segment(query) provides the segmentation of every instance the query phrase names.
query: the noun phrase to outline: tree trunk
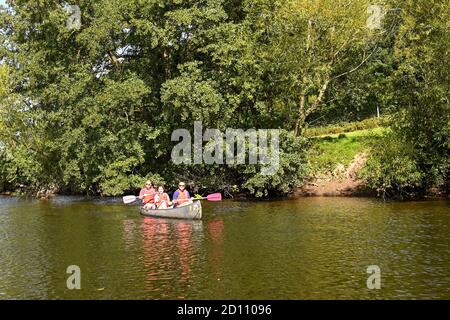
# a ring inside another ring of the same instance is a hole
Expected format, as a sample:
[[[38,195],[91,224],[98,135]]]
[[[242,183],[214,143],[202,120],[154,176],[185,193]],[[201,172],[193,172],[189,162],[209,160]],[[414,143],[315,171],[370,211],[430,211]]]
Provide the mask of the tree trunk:
[[[311,106],[307,110],[306,107],[306,95],[302,94],[300,99],[299,110],[298,118],[295,127],[294,132],[296,136],[300,135],[303,131],[306,119],[306,117],[316,110],[320,105],[324,97],[326,91],[331,80],[327,79],[319,91],[318,97],[317,98]]]
[[[311,47],[311,35],[312,21],[310,20],[308,20],[308,26],[306,46],[306,50],[308,51]]]
[[[300,102],[299,107],[298,116],[295,127],[294,132],[294,133],[297,137],[302,131],[306,117],[306,111],[305,107],[306,95],[304,94],[302,94],[300,98]]]
[[[322,87],[319,92],[319,94],[316,100],[308,111],[308,115],[317,109],[320,105],[322,101],[329,83],[330,81],[331,80],[327,79]]]

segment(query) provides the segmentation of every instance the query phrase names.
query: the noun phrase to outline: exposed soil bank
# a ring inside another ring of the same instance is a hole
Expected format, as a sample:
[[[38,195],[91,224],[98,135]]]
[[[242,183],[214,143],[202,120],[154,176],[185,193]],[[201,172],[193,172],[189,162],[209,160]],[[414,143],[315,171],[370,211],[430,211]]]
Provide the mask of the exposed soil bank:
[[[352,162],[346,167],[342,165],[338,165],[334,171],[327,174],[319,174],[315,177],[311,177],[305,184],[294,192],[293,197],[315,196],[344,197],[377,197],[378,195],[377,191],[369,188],[365,185],[364,181],[358,179],[357,173],[365,164],[367,160],[367,153],[359,153],[354,158]],[[431,188],[417,198],[450,198],[450,195],[444,190],[440,190],[436,188]]]
[[[307,183],[302,187],[296,190],[294,194],[295,197],[308,196],[341,196],[345,197],[360,196],[376,196],[377,192],[366,188],[364,184],[359,181],[346,180],[344,181],[339,181],[317,182],[312,181]]]
[[[368,189],[362,180],[358,180],[357,175],[358,171],[363,167],[367,160],[367,153],[359,153],[354,158],[352,162],[346,167],[343,165],[338,165],[333,172],[326,174],[319,174],[314,177],[312,177],[300,188],[295,191],[294,196],[372,196],[376,196],[376,191]]]

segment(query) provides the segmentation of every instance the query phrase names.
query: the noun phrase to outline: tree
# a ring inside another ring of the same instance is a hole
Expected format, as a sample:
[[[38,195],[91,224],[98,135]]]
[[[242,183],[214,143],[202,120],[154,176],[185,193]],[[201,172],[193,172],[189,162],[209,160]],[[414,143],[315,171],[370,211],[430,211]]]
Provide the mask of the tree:
[[[447,68],[450,63],[450,37],[449,33],[450,9],[447,1],[441,0],[433,1],[403,1],[397,3],[402,24],[395,45],[395,59],[398,66],[393,76],[393,87],[396,93],[395,97],[399,104],[403,107],[393,123],[394,132],[399,135],[404,143],[412,145],[414,152],[413,157],[424,176],[422,187],[448,185],[450,164],[450,111],[449,97],[450,89],[450,75]]]
[[[367,1],[314,1],[290,0],[277,3],[277,8],[272,17],[263,19],[270,19],[267,29],[267,45],[261,47],[260,56],[266,61],[270,70],[274,70],[270,84],[276,87],[275,91],[280,92],[279,100],[283,102],[286,106],[285,112],[290,114],[294,120],[289,122],[297,134],[301,133],[307,117],[318,109],[324,101],[328,89],[332,82],[357,70],[371,57],[374,51],[369,41],[371,33],[366,26],[367,14]],[[359,56],[358,60],[353,58]]]
[[[264,126],[259,117],[251,114],[255,108],[248,88],[251,76],[248,70],[255,66],[251,53],[250,37],[246,26],[248,14],[244,1],[226,2],[222,0],[160,1],[105,0],[80,2],[81,22],[79,28],[67,28],[68,13],[55,0],[11,2],[11,10],[2,12],[0,16],[4,32],[0,36],[2,54],[13,75],[13,94],[19,98],[15,104],[8,104],[5,110],[8,121],[8,146],[22,161],[17,163],[19,180],[33,190],[45,189],[67,192],[99,193],[105,195],[116,195],[138,186],[143,178],[160,174],[167,182],[183,176],[191,176],[193,180],[214,176],[226,177],[227,181],[241,186],[257,172],[252,169],[245,176],[241,173],[249,168],[197,167],[183,167],[170,164],[171,132],[178,128],[192,129],[194,120],[202,120],[205,127],[222,129],[229,126],[245,129],[253,125]],[[297,181],[302,173],[301,168],[281,183],[262,183],[259,188],[265,191],[292,184],[288,181]],[[286,167],[295,162],[303,163],[303,151],[297,150],[300,154],[296,159],[286,157]],[[208,186],[217,186],[212,178]]]
[[[449,97],[450,79],[448,68],[450,60],[449,47],[450,43],[449,30],[450,9],[447,1],[436,0],[434,1],[393,1],[392,6],[396,8],[396,14],[400,25],[393,46],[393,71],[389,78],[390,85],[386,88],[390,90],[391,101],[401,109],[391,117],[392,132],[387,134],[380,143],[373,147],[372,159],[369,159],[366,175],[372,186],[390,194],[404,196],[405,188],[410,196],[420,194],[435,186],[448,192],[450,164],[450,110]]]

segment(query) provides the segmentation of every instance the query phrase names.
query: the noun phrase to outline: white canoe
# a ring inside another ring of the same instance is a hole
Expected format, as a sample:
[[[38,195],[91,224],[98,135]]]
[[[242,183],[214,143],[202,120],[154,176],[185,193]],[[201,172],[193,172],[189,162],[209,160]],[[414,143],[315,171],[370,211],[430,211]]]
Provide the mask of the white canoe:
[[[174,208],[164,209],[146,209],[141,206],[140,213],[143,215],[148,216],[169,218],[186,219],[202,219],[202,207],[200,201],[195,201],[191,204]]]

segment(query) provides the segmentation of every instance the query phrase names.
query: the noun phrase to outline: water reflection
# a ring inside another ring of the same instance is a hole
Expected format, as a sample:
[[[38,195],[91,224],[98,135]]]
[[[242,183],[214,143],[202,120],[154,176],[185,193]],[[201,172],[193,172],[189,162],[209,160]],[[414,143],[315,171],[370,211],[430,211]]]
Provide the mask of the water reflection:
[[[209,264],[211,267],[211,271],[213,278],[219,281],[222,277],[222,273],[224,254],[223,241],[224,227],[224,223],[222,219],[217,219],[208,221],[207,225],[208,235],[212,243],[212,247],[210,251],[209,260]]]
[[[305,299],[450,298],[450,206],[448,201],[429,201],[402,203],[385,203],[372,199],[312,198],[288,201],[204,203],[204,220],[196,221],[161,219],[140,216],[136,207],[109,202],[89,202],[76,197],[72,203],[69,197],[46,202],[29,201],[0,197],[0,299],[48,298],[117,299],[174,299],[178,298],[201,299]],[[381,266],[382,275],[382,291],[369,291],[365,285],[367,278],[366,267],[373,264]],[[67,265],[78,264],[82,271],[82,290],[68,290],[65,285]]]
[[[136,228],[136,224],[134,220],[127,219],[122,222],[123,224],[123,239],[126,245],[126,249],[129,250],[133,246],[135,242],[134,237],[135,230]]]
[[[169,296],[171,292],[174,288],[185,288],[191,286],[193,281],[192,268],[196,261],[196,259],[203,235],[203,221],[192,221],[163,219],[146,217],[142,219],[142,230],[143,242],[142,246],[146,276],[145,281],[145,290],[149,292],[161,292],[162,297]],[[178,298],[186,298],[182,295],[178,295]]]
[[[181,274],[178,280],[183,283],[189,283],[190,277],[190,266],[193,262],[194,252],[191,252],[196,249],[193,247],[192,238],[191,231],[192,233],[192,226],[188,223],[184,222],[180,222],[175,225],[176,229],[176,247],[179,260],[179,265],[181,269]]]

